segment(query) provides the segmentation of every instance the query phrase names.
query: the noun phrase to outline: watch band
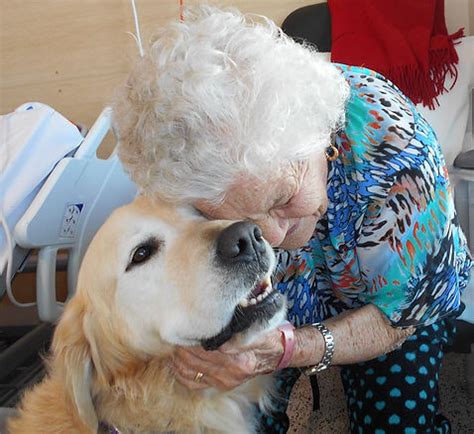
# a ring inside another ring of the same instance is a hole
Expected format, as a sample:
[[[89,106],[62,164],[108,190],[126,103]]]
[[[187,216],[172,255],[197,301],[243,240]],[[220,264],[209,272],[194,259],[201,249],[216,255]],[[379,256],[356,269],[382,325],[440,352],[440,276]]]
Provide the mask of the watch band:
[[[289,364],[294,351],[295,345],[294,326],[289,322],[285,320],[278,328],[279,332],[280,330],[284,350],[283,354],[276,369],[277,370],[286,368]]]
[[[330,366],[333,356],[335,348],[335,344],[333,335],[327,327],[322,323],[314,323],[310,325],[315,328],[322,334],[325,344],[325,348],[323,357],[319,363],[311,367],[307,368],[304,372],[305,374],[310,376],[322,371],[326,369]]]

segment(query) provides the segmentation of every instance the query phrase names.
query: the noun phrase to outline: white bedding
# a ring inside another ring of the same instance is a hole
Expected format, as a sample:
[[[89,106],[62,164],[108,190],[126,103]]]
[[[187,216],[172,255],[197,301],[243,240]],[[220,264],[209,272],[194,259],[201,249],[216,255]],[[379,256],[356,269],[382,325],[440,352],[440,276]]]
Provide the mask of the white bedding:
[[[4,215],[11,231],[16,223],[26,210],[44,181],[59,160],[79,146],[83,138],[76,126],[50,107],[39,103],[26,103],[13,112],[6,115],[0,116],[0,135],[1,139],[0,162],[0,210]],[[4,269],[8,252],[3,227],[0,231],[0,273]]]

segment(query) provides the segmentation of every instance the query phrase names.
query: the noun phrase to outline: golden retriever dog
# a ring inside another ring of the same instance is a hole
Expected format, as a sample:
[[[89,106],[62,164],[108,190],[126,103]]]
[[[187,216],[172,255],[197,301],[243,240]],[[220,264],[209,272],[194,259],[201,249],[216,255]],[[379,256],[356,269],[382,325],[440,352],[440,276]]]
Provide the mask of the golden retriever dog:
[[[248,222],[208,221],[193,210],[175,208],[159,201],[139,197],[133,203],[115,211],[94,237],[84,258],[78,280],[77,292],[68,303],[55,331],[47,375],[43,381],[25,394],[20,405],[19,416],[9,421],[10,434],[119,432],[124,433],[250,433],[254,431],[253,404],[265,405],[271,390],[271,376],[258,377],[230,391],[211,389],[192,391],[177,382],[170,366],[175,346],[201,345],[206,349],[215,349],[230,339],[248,340],[267,329],[278,326],[285,318],[285,299],[271,288],[270,279],[275,263],[272,249],[262,237],[258,227]]]

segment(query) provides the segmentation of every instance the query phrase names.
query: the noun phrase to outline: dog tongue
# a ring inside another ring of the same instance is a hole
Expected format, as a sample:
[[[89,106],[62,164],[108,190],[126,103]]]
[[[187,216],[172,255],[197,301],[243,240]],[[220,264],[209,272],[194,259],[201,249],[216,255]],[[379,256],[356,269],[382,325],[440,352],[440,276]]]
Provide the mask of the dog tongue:
[[[259,295],[264,293],[266,288],[268,287],[268,284],[265,282],[261,282],[257,284],[256,287],[252,289],[251,293],[254,297],[258,297]]]

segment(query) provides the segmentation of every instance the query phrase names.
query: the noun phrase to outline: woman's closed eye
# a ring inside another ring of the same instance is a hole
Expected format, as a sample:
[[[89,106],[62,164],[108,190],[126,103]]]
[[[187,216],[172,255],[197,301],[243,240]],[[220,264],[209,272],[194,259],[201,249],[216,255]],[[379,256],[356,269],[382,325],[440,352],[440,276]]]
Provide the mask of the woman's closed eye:
[[[152,257],[157,254],[163,244],[162,241],[158,240],[154,238],[151,238],[146,241],[142,243],[133,250],[128,264],[125,271],[129,271],[133,267],[141,265],[146,262]]]
[[[197,215],[198,216],[203,218],[207,220],[215,220],[212,217],[200,209],[196,207],[193,208]]]
[[[291,205],[292,200],[294,199],[294,194],[287,199],[286,197],[284,198],[282,198],[276,201],[272,208],[273,209],[277,210],[286,208]]]

